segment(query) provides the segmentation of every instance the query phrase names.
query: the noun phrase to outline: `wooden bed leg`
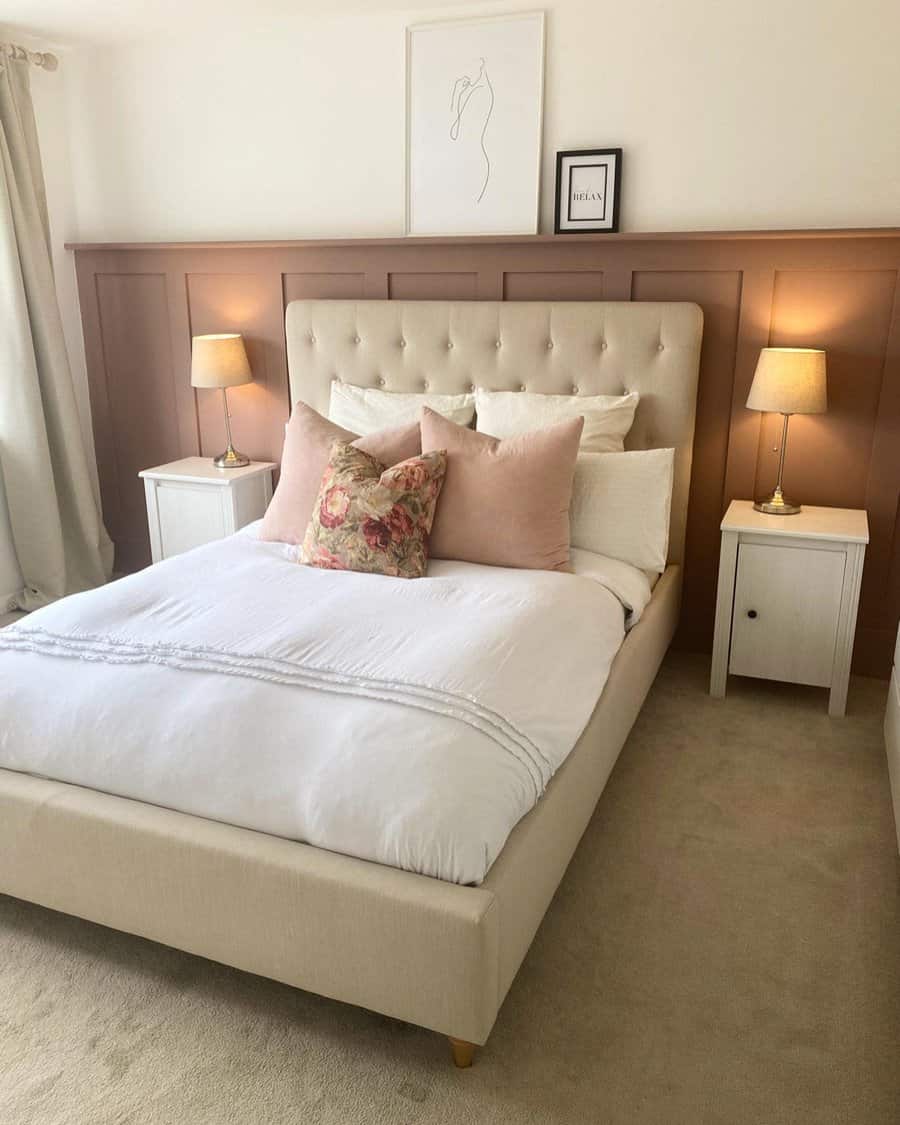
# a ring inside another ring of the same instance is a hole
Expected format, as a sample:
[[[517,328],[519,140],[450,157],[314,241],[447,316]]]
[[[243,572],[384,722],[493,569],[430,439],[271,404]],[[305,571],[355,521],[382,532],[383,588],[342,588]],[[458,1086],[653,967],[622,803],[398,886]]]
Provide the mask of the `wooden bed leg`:
[[[458,1068],[467,1068],[472,1066],[476,1045],[468,1041],[457,1039],[452,1037],[448,1037],[452,1052],[454,1064]]]

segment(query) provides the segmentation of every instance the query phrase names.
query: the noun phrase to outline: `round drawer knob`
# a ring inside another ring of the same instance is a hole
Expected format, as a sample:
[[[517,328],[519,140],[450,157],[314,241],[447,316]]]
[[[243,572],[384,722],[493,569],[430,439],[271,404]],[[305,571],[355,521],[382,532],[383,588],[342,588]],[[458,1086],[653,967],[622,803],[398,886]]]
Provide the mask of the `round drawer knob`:
[[[756,619],[758,615],[756,609],[748,610],[747,615],[750,619]]]

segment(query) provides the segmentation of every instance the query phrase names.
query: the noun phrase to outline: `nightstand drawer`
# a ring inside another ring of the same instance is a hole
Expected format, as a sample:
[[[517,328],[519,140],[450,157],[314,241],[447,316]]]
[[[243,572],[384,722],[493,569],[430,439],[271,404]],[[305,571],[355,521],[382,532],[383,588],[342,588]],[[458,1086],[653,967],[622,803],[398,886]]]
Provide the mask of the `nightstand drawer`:
[[[162,557],[168,558],[225,536],[229,531],[223,502],[229,499],[227,492],[221,489],[213,490],[203,486],[173,482],[160,482],[155,490],[158,509],[159,529]]]
[[[733,611],[729,671],[734,674],[819,686],[829,686],[832,680],[846,562],[845,550],[787,545],[770,546],[743,542],[739,545]]]
[[[152,562],[155,563],[232,534],[247,524],[262,517],[272,496],[272,472],[276,466],[271,462],[253,462],[241,468],[223,469],[216,467],[210,459],[190,457],[140,472],[144,481]]]

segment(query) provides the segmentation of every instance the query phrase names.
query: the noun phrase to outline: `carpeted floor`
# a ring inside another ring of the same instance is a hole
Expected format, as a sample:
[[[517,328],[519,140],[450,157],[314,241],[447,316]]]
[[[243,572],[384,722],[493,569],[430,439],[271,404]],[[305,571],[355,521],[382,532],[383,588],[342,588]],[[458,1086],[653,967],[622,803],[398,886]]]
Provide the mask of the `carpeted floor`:
[[[847,719],[827,719],[824,692],[734,680],[724,703],[706,696],[708,660],[680,654],[669,656],[489,1040],[470,1072],[453,1070],[444,1041],[436,1035],[0,896],[0,1125],[383,1125],[714,1125],[897,1125],[900,1108],[900,880],[881,731],[887,684],[854,680]]]

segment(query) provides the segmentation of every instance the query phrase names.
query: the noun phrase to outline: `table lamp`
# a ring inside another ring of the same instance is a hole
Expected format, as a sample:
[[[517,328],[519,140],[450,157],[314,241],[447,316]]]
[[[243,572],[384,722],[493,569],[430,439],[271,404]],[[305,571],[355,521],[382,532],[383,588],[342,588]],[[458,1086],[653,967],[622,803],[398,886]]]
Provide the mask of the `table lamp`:
[[[227,399],[227,388],[243,385],[252,382],[252,375],[242,337],[236,332],[193,336],[192,344],[191,384],[196,388],[211,389],[222,389],[227,445],[225,452],[213,459],[216,466],[224,469],[245,467],[250,464],[250,459],[233,448]]]
[[[754,508],[758,511],[774,515],[791,515],[801,512],[801,506],[785,500],[782,489],[782,483],[789,419],[791,414],[808,414],[823,413],[827,410],[825,352],[819,349],[778,347],[768,347],[761,350],[746,406],[752,410],[781,413],[784,417],[776,487],[771,497],[754,503]]]

